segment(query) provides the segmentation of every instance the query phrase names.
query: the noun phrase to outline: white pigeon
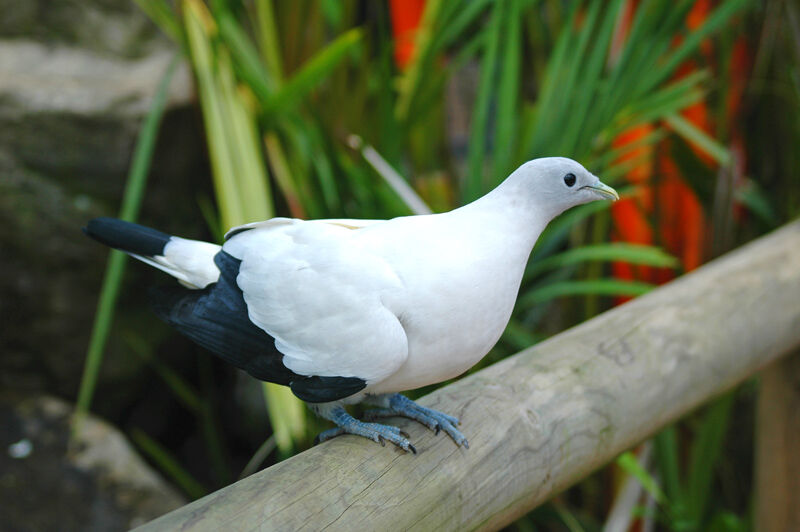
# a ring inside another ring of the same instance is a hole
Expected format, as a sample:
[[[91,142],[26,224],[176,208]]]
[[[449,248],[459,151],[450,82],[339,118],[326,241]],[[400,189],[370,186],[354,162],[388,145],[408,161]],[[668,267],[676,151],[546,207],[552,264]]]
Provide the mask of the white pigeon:
[[[363,401],[381,408],[367,413],[371,419],[395,415],[410,417],[437,431],[444,430],[458,445],[469,446],[454,417],[418,405],[398,392],[441,382],[461,374],[480,360],[498,340],[510,318],[530,251],[550,220],[571,207],[600,199],[618,199],[617,193],[573,160],[558,157],[536,159],[523,164],[492,192],[465,206],[446,213],[403,217],[387,220],[305,220],[278,218],[230,229],[222,246],[171,236],[143,226],[109,218],[96,218],[83,231],[102,243],[121,250],[177,278],[182,286],[159,290],[153,298],[156,314],[194,341],[260,380],[287,385],[319,415],[338,425],[317,437],[320,442],[343,433],[358,434],[383,444],[385,439],[407,451],[416,452],[405,433],[392,426],[355,420],[343,406]]]

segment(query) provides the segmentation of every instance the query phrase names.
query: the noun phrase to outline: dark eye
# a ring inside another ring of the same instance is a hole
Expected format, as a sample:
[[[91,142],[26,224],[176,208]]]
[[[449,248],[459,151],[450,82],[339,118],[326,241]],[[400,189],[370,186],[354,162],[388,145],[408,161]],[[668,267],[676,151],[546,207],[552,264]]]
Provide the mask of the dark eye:
[[[570,187],[574,186],[576,182],[576,178],[575,174],[571,173],[569,173],[564,176],[564,183],[569,187]]]

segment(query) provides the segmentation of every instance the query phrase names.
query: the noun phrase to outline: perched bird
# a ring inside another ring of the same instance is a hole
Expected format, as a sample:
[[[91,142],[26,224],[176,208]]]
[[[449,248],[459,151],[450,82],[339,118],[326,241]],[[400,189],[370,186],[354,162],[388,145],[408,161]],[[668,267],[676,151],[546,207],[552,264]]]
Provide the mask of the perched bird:
[[[363,436],[383,444],[385,439],[407,451],[416,452],[407,435],[394,426],[357,420],[346,412],[345,405],[364,402],[380,408],[367,413],[371,419],[396,415],[412,418],[436,431],[443,430],[459,445],[469,446],[454,417],[419,405],[399,393],[459,376],[481,359],[498,340],[511,315],[527,260],[536,241],[551,219],[571,207],[600,199],[618,199],[617,193],[575,161],[564,158],[541,158],[524,163],[493,191],[470,204],[446,213],[403,217],[387,220],[304,220],[275,218],[230,229],[222,246],[173,236],[139,225],[110,218],[91,219],[84,231],[99,242],[120,250],[175,277],[181,284],[154,293],[154,308],[159,317],[198,344],[258,379],[287,386],[319,415],[338,425],[318,435],[319,442],[344,433]]]

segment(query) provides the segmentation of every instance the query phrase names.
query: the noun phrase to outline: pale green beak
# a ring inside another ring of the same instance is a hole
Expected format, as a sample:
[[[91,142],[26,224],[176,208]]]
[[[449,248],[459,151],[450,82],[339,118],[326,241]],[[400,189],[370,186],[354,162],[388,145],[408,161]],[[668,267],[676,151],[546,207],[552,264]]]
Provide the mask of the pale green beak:
[[[595,193],[604,199],[609,199],[613,201],[619,200],[619,195],[615,189],[609,186],[602,183],[603,182],[599,182],[594,185],[587,185],[581,188],[588,189]]]

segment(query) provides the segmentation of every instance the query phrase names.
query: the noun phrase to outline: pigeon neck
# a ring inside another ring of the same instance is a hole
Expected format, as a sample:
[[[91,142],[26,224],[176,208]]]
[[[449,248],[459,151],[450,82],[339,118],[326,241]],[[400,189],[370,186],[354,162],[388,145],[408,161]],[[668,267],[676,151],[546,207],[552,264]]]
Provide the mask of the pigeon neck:
[[[541,233],[550,221],[562,212],[555,206],[549,205],[545,202],[539,202],[530,190],[529,183],[518,181],[513,174],[487,195],[462,208],[466,211],[480,213],[482,218],[491,218],[491,223],[504,230],[506,234],[515,235],[521,238],[532,248]]]

